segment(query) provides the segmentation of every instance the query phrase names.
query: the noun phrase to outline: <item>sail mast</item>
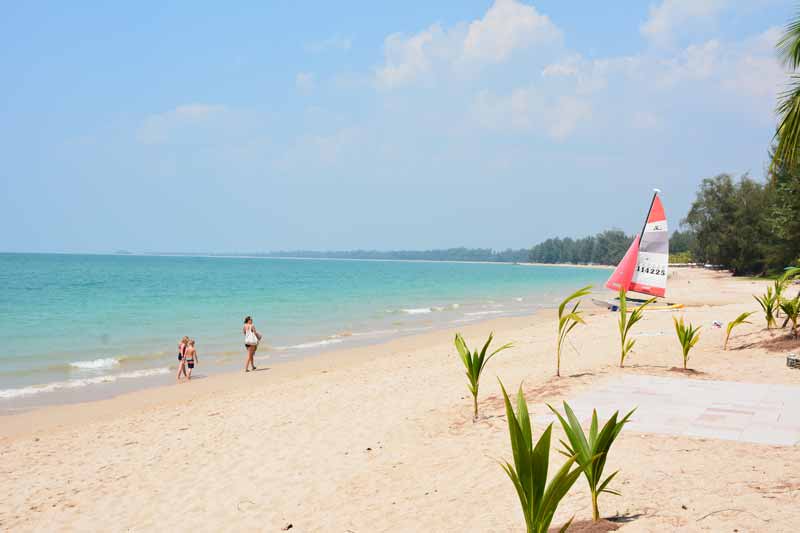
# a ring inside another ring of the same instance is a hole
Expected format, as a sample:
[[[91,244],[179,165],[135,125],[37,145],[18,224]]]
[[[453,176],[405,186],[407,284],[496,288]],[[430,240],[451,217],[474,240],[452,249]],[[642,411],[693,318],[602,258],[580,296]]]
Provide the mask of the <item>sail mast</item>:
[[[668,226],[663,206],[659,196],[660,191],[656,189],[640,236],[636,264],[628,287],[630,291],[661,297],[665,296],[667,280],[669,245]]]

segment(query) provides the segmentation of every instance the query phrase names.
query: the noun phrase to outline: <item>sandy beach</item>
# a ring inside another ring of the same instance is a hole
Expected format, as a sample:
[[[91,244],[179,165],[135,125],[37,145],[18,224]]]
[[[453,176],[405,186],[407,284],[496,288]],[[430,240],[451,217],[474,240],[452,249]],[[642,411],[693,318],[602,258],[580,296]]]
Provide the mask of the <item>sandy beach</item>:
[[[482,342],[491,330],[499,343],[514,342],[515,348],[493,358],[482,380],[479,422],[473,423],[465,377],[451,340],[456,330],[438,331],[280,364],[261,358],[258,373],[215,376],[184,384],[140,391],[93,403],[48,407],[0,419],[0,531],[219,531],[226,530],[279,531],[291,524],[291,531],[362,532],[391,531],[525,531],[516,492],[497,462],[512,457],[497,377],[511,390],[523,382],[537,436],[550,420],[545,403],[568,401],[621,378],[642,375],[698,382],[800,385],[800,371],[786,368],[785,355],[800,343],[766,331],[761,313],[734,331],[728,351],[721,351],[725,330],[712,327],[758,307],[751,295],[762,291],[767,282],[696,269],[674,269],[668,299],[687,304],[683,312],[651,311],[633,330],[638,342],[624,369],[618,368],[619,344],[615,315],[585,302],[588,326],[575,329],[562,360],[562,378],[555,378],[555,310],[544,310],[531,317],[505,318],[468,326],[461,331],[471,345]],[[608,459],[607,472],[621,469],[614,483],[623,496],[601,496],[601,515],[620,517],[620,531],[797,531],[800,523],[800,446],[761,444],[627,429],[623,430]],[[689,375],[671,370],[683,363],[671,320],[676,314],[704,327],[688,365],[698,372]],[[586,482],[580,478],[559,507],[554,526],[575,516],[576,525],[592,517]],[[553,466],[562,464],[555,444],[550,455]],[[617,409],[627,411],[637,405],[621,402]]]

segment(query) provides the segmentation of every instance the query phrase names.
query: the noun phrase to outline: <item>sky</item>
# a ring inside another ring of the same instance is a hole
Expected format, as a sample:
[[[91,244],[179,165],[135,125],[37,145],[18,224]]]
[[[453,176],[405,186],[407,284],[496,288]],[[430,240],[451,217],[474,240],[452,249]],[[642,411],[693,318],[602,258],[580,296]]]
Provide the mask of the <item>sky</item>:
[[[653,188],[659,187],[672,228],[686,215],[701,180],[724,172],[763,179],[775,123],[774,104],[788,77],[773,51],[782,29],[799,6],[788,0],[674,0],[595,2],[546,0],[343,2],[155,2],[115,3],[15,2],[4,5],[0,32],[0,251],[59,252],[237,252],[306,249],[425,249],[458,246],[504,248],[528,247],[551,236],[584,236],[614,227],[633,233],[641,226]]]

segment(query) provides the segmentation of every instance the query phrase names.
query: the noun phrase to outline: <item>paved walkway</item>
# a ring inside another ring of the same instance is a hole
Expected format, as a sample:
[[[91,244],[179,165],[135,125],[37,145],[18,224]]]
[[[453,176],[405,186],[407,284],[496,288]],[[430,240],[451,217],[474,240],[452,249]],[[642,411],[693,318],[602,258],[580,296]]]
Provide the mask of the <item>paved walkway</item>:
[[[581,420],[590,420],[592,408],[597,408],[601,423],[617,409],[622,414],[638,406],[627,428],[633,431],[679,435],[788,446],[800,444],[800,386],[746,383],[637,375],[631,375],[610,381],[579,396],[569,403]]]

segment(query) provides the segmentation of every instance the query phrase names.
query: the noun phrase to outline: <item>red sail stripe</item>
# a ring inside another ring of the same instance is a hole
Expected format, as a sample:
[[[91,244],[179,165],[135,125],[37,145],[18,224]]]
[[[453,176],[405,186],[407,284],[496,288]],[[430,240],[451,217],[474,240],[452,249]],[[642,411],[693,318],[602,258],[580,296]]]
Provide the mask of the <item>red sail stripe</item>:
[[[629,284],[629,290],[634,292],[651,295],[651,296],[664,297],[665,295],[665,288],[657,287],[649,285],[641,284],[634,282]]]
[[[637,234],[625,255],[616,268],[606,283],[606,287],[617,292],[621,288],[625,288],[627,291],[636,267],[638,254],[639,242],[639,236]]]
[[[659,196],[656,193],[647,221],[647,223],[657,222],[666,220],[665,212]]]

